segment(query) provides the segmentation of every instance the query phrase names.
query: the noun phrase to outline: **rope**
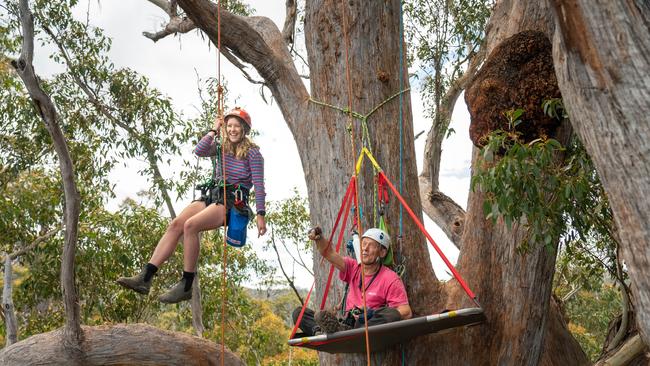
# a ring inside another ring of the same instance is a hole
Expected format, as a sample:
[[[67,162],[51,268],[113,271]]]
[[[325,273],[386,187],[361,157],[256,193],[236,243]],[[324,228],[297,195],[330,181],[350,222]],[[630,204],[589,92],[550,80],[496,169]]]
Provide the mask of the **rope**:
[[[221,366],[224,366],[225,358],[225,323],[226,311],[227,287],[226,283],[227,279],[227,252],[228,248],[227,243],[227,199],[226,164],[225,153],[221,153],[222,169],[222,179],[224,183],[223,188],[224,224],[222,258],[222,292],[221,315]],[[218,92],[217,108],[218,118],[223,120],[223,90],[221,83],[220,63],[221,55],[221,0],[218,0],[217,23],[217,71],[218,79],[217,94]],[[224,146],[226,136],[224,124],[222,122],[221,131],[221,146]]]
[[[349,46],[350,42],[348,32],[348,19],[346,10],[345,1],[341,1],[342,14],[343,18],[343,25],[342,29],[344,34],[345,48],[345,56],[346,78],[348,93],[348,122],[350,126],[351,141],[352,149],[351,153],[354,160],[356,152],[354,133],[354,126],[352,126],[352,86],[350,74],[349,55]],[[368,330],[366,304],[365,283],[364,266],[362,262],[361,272],[363,305],[364,313],[364,322],[366,346],[367,365],[370,366],[370,350]],[[356,210],[357,220],[359,231],[362,232],[362,224],[360,220],[360,215],[358,202],[359,190],[355,188],[354,203]],[[353,166],[355,181],[356,179],[357,173]]]
[[[356,164],[356,172],[360,171],[365,157],[367,157],[378,172],[379,175],[396,197],[412,219],[434,248],[467,294],[474,303],[479,307],[481,307],[475,294],[471,291],[462,277],[440,249],[433,239],[426,230],[424,226],[417,216],[413,212],[397,189],[388,178],[371,153],[368,149],[363,148]]]
[[[345,213],[342,223],[335,250],[338,253],[344,237],[346,225],[350,209],[350,206],[352,202],[352,198],[356,191],[356,180],[354,176],[350,182],[348,190],[344,199],[345,201],[341,209],[343,209]],[[331,263],[327,281],[324,292],[320,307],[320,310],[324,310],[325,306],[334,272],[334,267]],[[333,231],[328,242],[330,244],[334,234],[334,231]],[[339,211],[339,215],[337,219],[337,224],[339,219],[341,216],[341,211]]]
[[[481,307],[475,295],[468,286],[462,277],[440,249],[428,232],[427,232],[422,223],[414,213],[397,190],[390,180],[386,177],[384,172],[379,172],[383,176],[387,184],[403,206],[421,231],[432,245],[452,273],[453,275],[473,302],[479,307]]]
[[[352,200],[352,188],[355,182],[354,177],[352,177],[347,188],[336,218],[335,223],[328,239],[328,245],[331,245],[331,242],[335,234],[344,210],[347,210],[342,226],[341,233],[339,237],[339,244],[337,244],[336,251],[338,254],[342,235],[344,233],[345,223],[347,220],[347,215],[349,212],[349,205]],[[300,313],[296,321],[289,339],[292,339],[296,333],[304,314],[306,308],[309,302],[309,299],[315,285],[315,278],[309,292],[304,302]],[[328,284],[326,287],[322,302],[324,304],[328,296],[330,280],[328,278]],[[333,264],[330,264],[330,279],[333,271]],[[319,264],[323,263],[325,258],[321,257]]]
[[[337,110],[347,115],[355,118],[362,121],[366,120],[379,109],[393,99],[400,96],[408,91],[410,91],[410,87],[405,89],[401,90],[390,96],[376,106],[369,112],[365,114],[352,110],[351,106],[347,107],[342,107],[316,100],[310,97],[309,101],[315,104]]]
[[[399,134],[399,193],[402,194],[403,190],[403,97],[400,92],[399,99],[399,120],[398,124]],[[400,21],[399,26],[400,30],[399,57],[399,89],[402,90],[403,80],[403,47],[404,43],[403,36],[403,18],[402,1],[400,1]],[[400,204],[399,219],[399,237],[402,237],[403,233],[403,208]],[[399,240],[400,246],[400,254],[402,250],[401,245],[401,240]]]

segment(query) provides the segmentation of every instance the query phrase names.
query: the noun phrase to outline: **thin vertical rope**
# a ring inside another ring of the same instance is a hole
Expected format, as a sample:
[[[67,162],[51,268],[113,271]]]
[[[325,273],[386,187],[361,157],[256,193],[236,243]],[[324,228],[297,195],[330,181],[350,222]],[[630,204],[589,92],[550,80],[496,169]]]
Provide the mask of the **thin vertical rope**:
[[[350,74],[349,55],[349,50],[350,42],[348,32],[348,20],[345,3],[346,1],[342,0],[341,4],[343,19],[343,29],[345,45],[345,55],[346,77],[348,93],[348,122],[351,128],[352,161],[355,162],[356,152],[354,128],[352,124],[352,87]],[[367,320],[365,284],[365,266],[362,261],[361,267],[362,293],[364,313],[364,322],[366,346],[367,365],[370,366],[370,348],[368,330]],[[358,228],[360,233],[362,233],[362,225],[359,207],[359,188],[358,180],[355,188],[354,197]],[[353,175],[356,179],[357,173],[353,162]]]
[[[225,324],[227,292],[227,244],[226,240],[227,232],[227,192],[225,155],[225,151],[221,153],[222,166],[223,200],[224,212],[222,262],[222,292],[221,315],[221,365],[224,366],[225,358]],[[223,89],[221,85],[220,60],[221,58],[221,1],[218,0],[217,23],[217,65],[218,85],[217,90],[218,96],[217,107],[218,118],[222,121],[221,130],[221,146],[224,146],[226,136],[223,118]]]
[[[399,98],[399,121],[398,125],[399,133],[399,193],[402,194],[403,190],[403,93],[400,93]],[[400,12],[399,28],[400,32],[399,55],[399,90],[401,91],[403,87],[403,47],[404,43],[403,34],[403,18],[402,1],[400,0]],[[399,236],[403,236],[403,208],[400,204],[399,219]]]

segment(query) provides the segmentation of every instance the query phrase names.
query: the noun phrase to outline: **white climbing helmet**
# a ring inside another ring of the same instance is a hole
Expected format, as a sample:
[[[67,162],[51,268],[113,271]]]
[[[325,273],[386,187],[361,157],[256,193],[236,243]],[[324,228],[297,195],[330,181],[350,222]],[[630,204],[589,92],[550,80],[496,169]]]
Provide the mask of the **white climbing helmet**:
[[[385,248],[388,249],[390,248],[390,238],[388,234],[382,230],[377,228],[369,228],[362,236],[362,238],[367,237],[376,241]]]

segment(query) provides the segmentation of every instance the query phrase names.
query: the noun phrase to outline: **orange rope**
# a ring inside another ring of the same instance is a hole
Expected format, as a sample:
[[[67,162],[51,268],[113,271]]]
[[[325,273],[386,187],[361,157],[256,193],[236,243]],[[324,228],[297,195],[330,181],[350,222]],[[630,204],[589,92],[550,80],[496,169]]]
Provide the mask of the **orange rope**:
[[[354,128],[352,124],[352,87],[350,74],[349,55],[349,50],[350,40],[347,32],[348,24],[348,20],[345,3],[346,1],[342,0],[341,4],[343,19],[343,30],[345,45],[345,55],[346,77],[348,93],[348,122],[351,128],[352,161],[355,162],[356,152]],[[365,337],[366,345],[367,365],[370,366],[370,350],[367,319],[365,281],[365,266],[362,260],[361,267],[362,297],[363,301],[364,319]],[[355,196],[354,196],[358,227],[359,232],[362,233],[362,223],[360,217],[360,211],[358,207],[359,196],[358,183],[355,189]],[[356,171],[353,162],[353,175],[356,179]]]
[[[222,161],[223,201],[224,211],[224,221],[222,261],[222,293],[221,316],[221,365],[224,366],[225,358],[225,326],[227,290],[227,243],[226,239],[227,229],[227,192],[226,175],[225,152],[222,147],[221,157]],[[220,63],[221,35],[221,1],[218,0],[217,23],[217,64],[218,84],[217,88],[218,98],[217,102],[218,114],[218,118],[223,120],[223,89],[221,85]],[[222,121],[221,130],[221,146],[224,146],[226,134],[224,131],[225,127]]]

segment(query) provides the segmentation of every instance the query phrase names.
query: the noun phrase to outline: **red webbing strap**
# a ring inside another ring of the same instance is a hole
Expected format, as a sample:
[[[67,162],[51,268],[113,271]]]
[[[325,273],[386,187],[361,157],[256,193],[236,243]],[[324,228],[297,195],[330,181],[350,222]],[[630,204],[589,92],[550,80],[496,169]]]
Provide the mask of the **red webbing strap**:
[[[309,302],[310,297],[313,290],[314,289],[315,281],[314,281],[305,299],[303,306],[299,315],[292,330],[292,332],[289,338],[290,339],[292,339],[295,335],[300,324],[303,316],[307,307],[307,305]]]
[[[423,225],[396,189],[390,180],[386,176],[384,172],[380,172],[388,185],[419,228],[443,260],[454,276],[471,299],[480,307],[476,299],[476,295],[471,291],[462,277],[455,268],[449,261],[432,238],[426,230]]]
[[[340,221],[340,219],[345,208],[348,197],[351,194],[352,188],[355,184],[355,177],[353,176],[350,180],[339,209],[335,223],[329,237],[328,242],[330,244],[332,240]],[[321,257],[321,264],[323,259]]]
[[[386,187],[386,183],[385,180],[382,175],[378,174],[377,175],[377,194],[379,202],[383,204],[387,204],[389,202],[389,198],[388,191]]]
[[[352,202],[352,198],[356,191],[356,181],[354,176],[350,182],[355,182],[350,186],[352,187],[351,194],[348,195],[348,199],[345,205],[345,216],[343,220],[336,245],[335,250],[338,254],[345,233],[346,223],[349,215],[350,207]],[[328,277],[320,307],[320,310],[323,310],[327,299],[333,275],[334,271],[334,265],[330,263],[330,269]]]
[[[328,243],[331,243],[331,239],[332,240],[340,221],[343,212],[346,208],[346,203],[348,203],[350,195],[351,195],[355,180],[355,177],[352,177],[349,183],[337,215],[337,218],[334,225],[329,238]],[[315,285],[315,279],[312,284],[311,288],[304,302],[300,313],[295,325],[289,338],[292,339],[297,331],[298,328],[308,304],[312,292]],[[323,262],[324,258],[321,258],[320,264]],[[347,219],[347,213],[344,221],[344,223]],[[332,272],[332,266],[329,271]],[[349,211],[349,206],[346,210]]]

